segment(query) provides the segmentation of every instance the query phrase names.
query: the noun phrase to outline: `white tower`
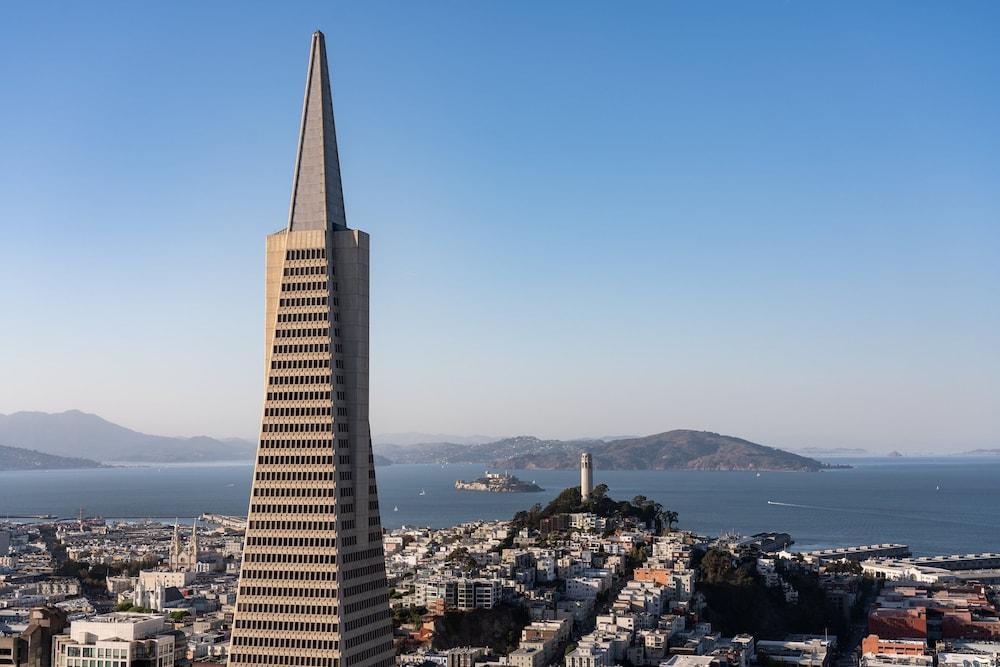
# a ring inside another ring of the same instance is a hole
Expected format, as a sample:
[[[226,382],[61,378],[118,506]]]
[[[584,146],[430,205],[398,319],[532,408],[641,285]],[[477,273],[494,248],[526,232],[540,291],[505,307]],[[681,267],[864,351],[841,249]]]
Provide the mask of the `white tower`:
[[[580,466],[581,484],[581,496],[583,501],[587,501],[591,494],[593,487],[593,469],[592,456],[588,451],[581,454]]]

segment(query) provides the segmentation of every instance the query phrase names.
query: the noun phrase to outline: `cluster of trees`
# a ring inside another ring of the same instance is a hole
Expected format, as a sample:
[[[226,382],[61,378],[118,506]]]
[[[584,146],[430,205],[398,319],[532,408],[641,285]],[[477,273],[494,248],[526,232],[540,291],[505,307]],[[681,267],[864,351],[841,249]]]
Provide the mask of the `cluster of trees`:
[[[106,590],[106,580],[108,576],[114,576],[125,575],[133,577],[137,576],[140,570],[150,568],[156,564],[154,560],[140,561],[133,561],[126,564],[92,564],[85,562],[65,560],[57,568],[55,572],[56,576],[69,577],[78,579],[84,587],[93,591]]]
[[[790,633],[819,634],[826,632],[846,637],[848,627],[842,613],[829,603],[819,583],[818,574],[795,567],[784,569],[780,573],[798,593],[798,601],[794,603],[787,602],[780,587],[768,588],[757,571],[755,558],[738,558],[723,549],[709,549],[695,566],[700,570],[699,589],[707,600],[706,618],[726,636],[745,632],[764,639],[779,639]]]
[[[678,520],[678,513],[665,509],[662,505],[641,495],[635,497],[630,501],[616,501],[608,496],[608,487],[603,483],[593,489],[586,502],[582,498],[580,487],[572,487],[564,490],[544,508],[538,503],[528,510],[518,512],[513,518],[514,529],[528,528],[537,529],[542,519],[548,518],[559,514],[589,512],[604,518],[632,518],[652,527],[657,532],[672,530]]]
[[[426,607],[420,606],[414,607],[397,607],[392,610],[392,619],[393,627],[397,629],[403,625],[412,625],[420,623],[423,617],[428,611]]]
[[[449,611],[437,619],[433,643],[434,649],[445,649],[463,646],[490,646],[496,654],[506,654],[515,648],[519,641],[521,631],[530,621],[530,615],[527,609],[520,605],[505,603],[489,609],[478,609],[466,612]]]
[[[448,554],[446,562],[460,569],[464,572],[469,572],[476,569],[478,565],[477,561],[472,557],[466,547],[457,547]]]

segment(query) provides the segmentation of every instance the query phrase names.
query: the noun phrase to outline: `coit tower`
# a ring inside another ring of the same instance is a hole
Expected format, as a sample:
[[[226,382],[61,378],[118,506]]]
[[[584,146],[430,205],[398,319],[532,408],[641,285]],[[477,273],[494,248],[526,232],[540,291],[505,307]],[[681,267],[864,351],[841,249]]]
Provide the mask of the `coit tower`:
[[[324,36],[316,31],[312,40],[287,227],[266,238],[264,407],[253,477],[228,667],[296,666],[305,667],[390,667],[394,661],[380,518],[369,428],[369,238],[367,233],[347,227]]]
[[[583,501],[587,501],[591,494],[593,487],[593,471],[592,456],[588,451],[581,454],[580,464],[581,486],[581,496]]]

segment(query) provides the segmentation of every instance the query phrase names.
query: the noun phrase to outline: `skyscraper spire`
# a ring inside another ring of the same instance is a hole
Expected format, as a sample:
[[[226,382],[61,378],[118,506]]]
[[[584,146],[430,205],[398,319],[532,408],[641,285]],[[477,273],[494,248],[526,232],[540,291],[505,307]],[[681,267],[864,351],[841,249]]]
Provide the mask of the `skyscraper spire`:
[[[333,108],[324,34],[318,31],[312,35],[312,40],[289,213],[289,231],[324,230],[335,230],[347,228],[333,113]]]

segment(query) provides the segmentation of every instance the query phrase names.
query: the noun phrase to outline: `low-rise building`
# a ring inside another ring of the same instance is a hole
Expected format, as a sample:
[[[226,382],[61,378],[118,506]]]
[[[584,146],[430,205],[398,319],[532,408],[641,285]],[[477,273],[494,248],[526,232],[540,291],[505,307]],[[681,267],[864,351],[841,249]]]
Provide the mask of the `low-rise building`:
[[[53,667],[173,667],[175,662],[185,657],[186,647],[183,634],[168,627],[162,615],[117,612],[71,622],[68,634],[56,635],[53,639]]]

